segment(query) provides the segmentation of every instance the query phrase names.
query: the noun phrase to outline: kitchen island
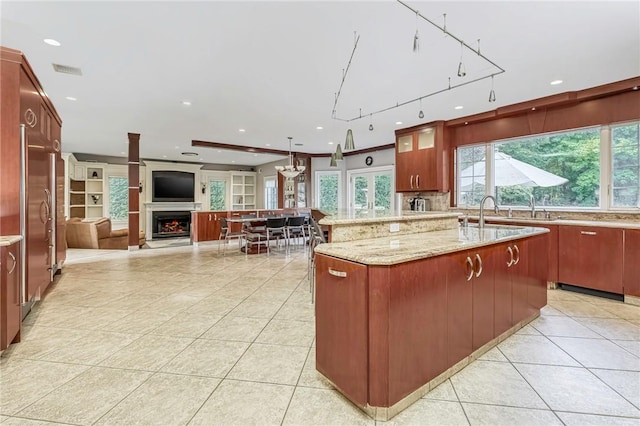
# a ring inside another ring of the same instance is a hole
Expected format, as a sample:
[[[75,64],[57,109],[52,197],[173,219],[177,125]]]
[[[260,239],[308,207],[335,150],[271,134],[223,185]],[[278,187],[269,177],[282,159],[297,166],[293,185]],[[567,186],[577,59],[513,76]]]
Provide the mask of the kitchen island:
[[[540,310],[546,303],[547,229],[509,226],[457,227],[448,229],[326,244],[316,246],[316,368],[350,400],[377,420],[388,420],[492,347],[538,316]]]

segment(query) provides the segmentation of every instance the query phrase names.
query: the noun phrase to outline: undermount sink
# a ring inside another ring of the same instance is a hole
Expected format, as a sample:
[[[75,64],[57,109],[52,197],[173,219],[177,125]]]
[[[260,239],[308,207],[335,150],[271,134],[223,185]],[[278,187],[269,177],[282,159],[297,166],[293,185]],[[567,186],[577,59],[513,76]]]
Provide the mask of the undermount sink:
[[[497,219],[509,221],[514,221],[518,222],[525,221],[546,221],[544,222],[550,221],[554,221],[558,219],[556,218],[550,218],[538,217],[534,218],[528,217],[514,217],[510,218],[506,217],[499,217],[501,218],[497,218]]]

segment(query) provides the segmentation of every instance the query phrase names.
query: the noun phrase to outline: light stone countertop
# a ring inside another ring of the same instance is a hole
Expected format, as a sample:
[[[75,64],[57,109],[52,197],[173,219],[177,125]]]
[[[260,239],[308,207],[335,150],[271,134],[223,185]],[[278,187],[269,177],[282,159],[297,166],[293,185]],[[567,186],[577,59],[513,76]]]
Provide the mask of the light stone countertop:
[[[318,223],[322,225],[364,224],[367,223],[395,222],[399,221],[418,220],[440,219],[445,218],[457,218],[461,216],[461,213],[451,212],[427,211],[423,212],[406,210],[401,211],[375,210],[365,210],[363,211],[340,211],[336,214],[327,216],[321,219]]]
[[[560,225],[583,226],[589,226],[615,228],[630,229],[640,229],[640,222],[620,222],[593,220],[554,219],[548,220],[537,218],[527,218],[519,217],[509,218],[502,216],[485,216],[485,221],[499,221],[508,224],[511,222],[530,223],[533,225],[539,225],[543,226],[548,225]],[[469,219],[478,220],[479,216],[469,216]]]
[[[24,238],[20,235],[9,235],[7,236],[0,236],[0,246],[8,246],[22,240]]]
[[[495,225],[486,225],[482,231],[477,226],[471,225],[467,227],[421,233],[335,243],[319,244],[314,252],[367,265],[392,265],[435,256],[494,244],[528,237],[549,232],[547,228]]]

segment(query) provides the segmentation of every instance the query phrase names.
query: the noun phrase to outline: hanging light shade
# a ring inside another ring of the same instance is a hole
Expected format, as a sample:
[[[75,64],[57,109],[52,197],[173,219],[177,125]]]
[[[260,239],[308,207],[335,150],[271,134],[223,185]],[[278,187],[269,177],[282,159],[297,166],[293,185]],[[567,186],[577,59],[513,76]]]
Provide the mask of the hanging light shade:
[[[289,141],[289,153],[288,157],[289,163],[285,166],[275,166],[275,169],[279,172],[286,178],[295,178],[307,168],[302,165],[298,164],[294,165],[293,160],[293,156],[291,152],[291,145],[292,137],[288,137]]]
[[[338,166],[337,165],[336,157],[335,153],[332,153],[329,167],[330,167],[334,168]]]
[[[348,129],[347,132],[345,142],[345,150],[354,150],[355,148],[353,133],[351,129]]]
[[[335,156],[335,160],[339,161],[343,160],[343,156],[340,143],[339,145],[338,143],[337,145],[335,154],[332,154]]]

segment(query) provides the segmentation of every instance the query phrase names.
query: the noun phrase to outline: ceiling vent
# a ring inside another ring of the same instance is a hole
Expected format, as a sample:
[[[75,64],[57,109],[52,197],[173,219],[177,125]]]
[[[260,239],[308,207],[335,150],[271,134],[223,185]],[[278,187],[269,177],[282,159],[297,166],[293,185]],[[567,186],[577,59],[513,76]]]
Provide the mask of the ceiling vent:
[[[64,65],[52,63],[55,72],[81,76],[82,72],[80,68]]]

